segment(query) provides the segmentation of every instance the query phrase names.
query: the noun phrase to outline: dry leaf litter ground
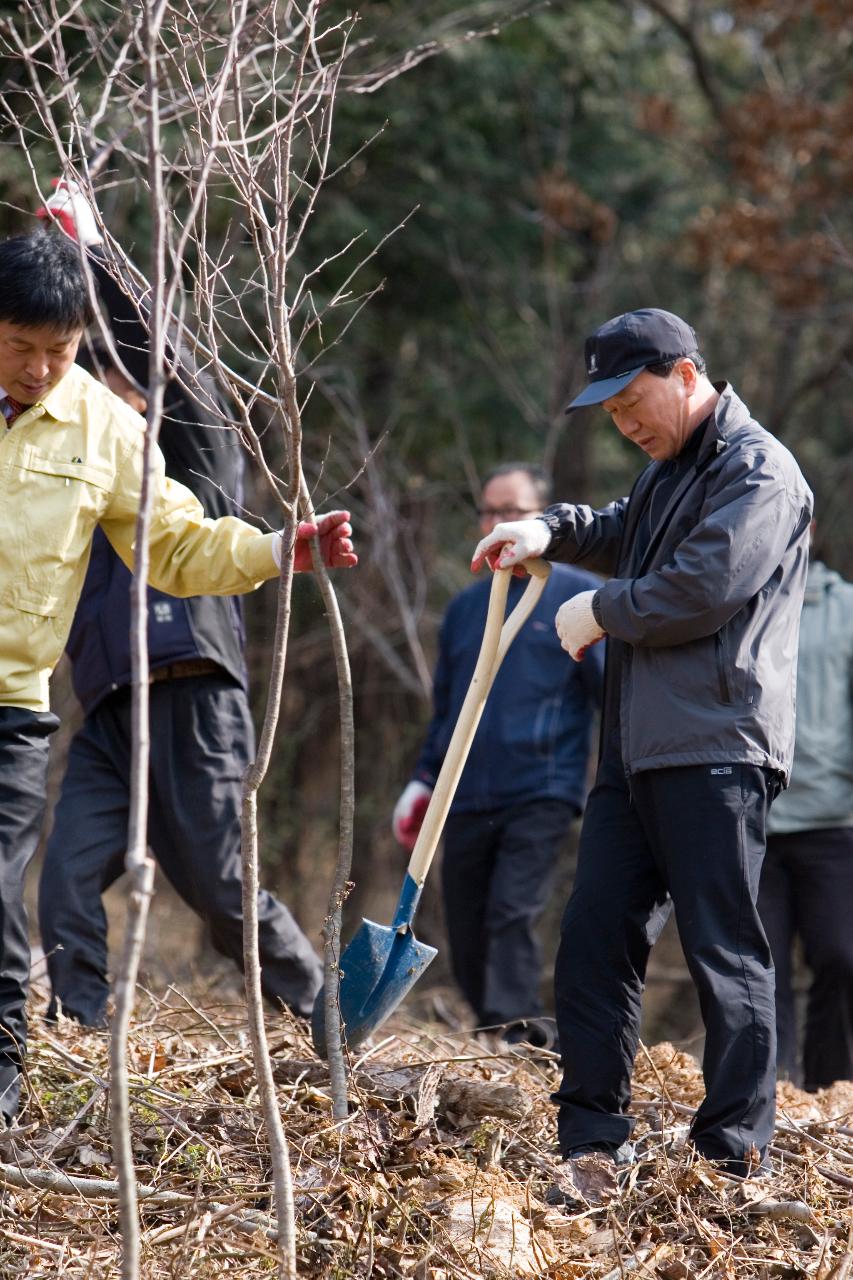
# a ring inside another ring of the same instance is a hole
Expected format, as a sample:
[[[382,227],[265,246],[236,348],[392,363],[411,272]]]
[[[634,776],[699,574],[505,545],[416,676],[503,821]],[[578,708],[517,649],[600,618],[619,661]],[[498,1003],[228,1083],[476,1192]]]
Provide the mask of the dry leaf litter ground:
[[[683,1138],[703,1091],[695,1060],[664,1043],[641,1051],[635,1067],[634,1098],[638,1160],[616,1186],[610,1166],[592,1157],[581,1171],[574,1209],[549,1207],[545,1194],[560,1176],[554,1148],[554,1115],[547,1096],[558,1080],[554,1055],[499,1052],[487,1040],[399,1019],[353,1059],[352,1117],[333,1124],[325,1069],[294,1022],[272,1016],[268,1031],[294,1170],[300,1275],[315,1277],[413,1277],[424,1280],[525,1277],[689,1280],[788,1277],[847,1280],[853,1261],[853,1084],[839,1084],[814,1096],[781,1084],[771,1180],[730,1181],[690,1153]],[[131,1040],[133,1130],[140,1194],[145,1278],[260,1276],[276,1271],[270,1171],[240,1004],[201,1008],[173,989],[163,1001],[147,996],[138,1009]],[[20,1127],[0,1136],[0,1276],[112,1279],[118,1274],[117,1206],[108,1132],[107,1038],[65,1021],[46,1029],[39,995],[34,997],[27,1105]]]

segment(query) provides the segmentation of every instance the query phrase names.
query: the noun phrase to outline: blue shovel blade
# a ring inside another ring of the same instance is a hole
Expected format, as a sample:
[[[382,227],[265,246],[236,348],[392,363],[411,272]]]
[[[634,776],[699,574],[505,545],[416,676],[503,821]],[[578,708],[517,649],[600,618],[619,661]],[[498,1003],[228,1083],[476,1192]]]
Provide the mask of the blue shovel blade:
[[[437,954],[436,949],[416,940],[409,926],[395,928],[364,920],[341,957],[340,1008],[344,1036],[348,1047],[353,1048],[380,1026],[401,1002]],[[312,1016],[312,1038],[315,1050],[322,1059],[327,1057],[325,1007],[325,986],[315,998]]]

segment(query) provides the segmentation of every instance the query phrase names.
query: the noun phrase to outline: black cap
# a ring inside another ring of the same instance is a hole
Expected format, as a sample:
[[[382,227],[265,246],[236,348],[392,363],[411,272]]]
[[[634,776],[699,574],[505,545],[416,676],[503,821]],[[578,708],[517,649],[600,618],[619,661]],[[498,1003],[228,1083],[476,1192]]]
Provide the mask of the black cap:
[[[587,339],[585,345],[585,362],[590,383],[568,406],[567,412],[580,407],[600,403],[623,390],[646,367],[698,351],[698,340],[692,327],[672,313],[654,307],[625,313],[606,322]]]

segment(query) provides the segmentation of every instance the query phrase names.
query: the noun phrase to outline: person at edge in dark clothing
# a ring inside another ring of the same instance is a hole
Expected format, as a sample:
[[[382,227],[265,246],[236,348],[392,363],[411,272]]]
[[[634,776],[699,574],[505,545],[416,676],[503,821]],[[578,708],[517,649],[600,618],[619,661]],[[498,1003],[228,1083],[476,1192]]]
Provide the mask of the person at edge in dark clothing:
[[[592,718],[601,698],[603,647],[593,648],[580,665],[569,661],[551,624],[556,607],[575,593],[598,586],[599,578],[563,565],[554,567],[537,606],[508,651],[489,696],[443,831],[442,892],[453,974],[480,1027],[499,1028],[505,1041],[554,1047],[554,1020],[545,1017],[540,992],[542,961],[536,926],[551,893],[557,860],[571,826],[581,811],[586,794]],[[484,632],[490,584],[481,580],[452,599],[442,623],[433,691],[434,712],[412,776],[394,808],[393,831],[400,844],[412,850],[474,671]],[[484,478],[478,515],[484,535],[502,521],[542,512],[550,497],[550,482],[542,468],[521,462],[502,464]],[[510,584],[510,609],[523,592],[521,582]]]
[[[729,383],[709,381],[693,328],[672,313],[650,307],[612,318],[586,340],[588,386],[568,407],[602,404],[617,430],[651,459],[628,496],[600,509],[560,502],[535,519],[500,524],[476,547],[472,567],[514,565],[532,555],[573,563],[613,576],[599,588],[577,595],[560,607],[555,622],[562,644],[576,658],[608,636],[600,759],[582,825],[575,885],[565,912],[555,972],[556,1011],[564,1076],[555,1096],[563,1171],[552,1196],[568,1200],[588,1161],[631,1161],[631,1074],[639,1033],[642,991],[649,952],[672,908],[690,973],[698,991],[706,1031],[703,1064],[706,1093],[689,1130],[693,1148],[732,1176],[763,1171],[775,1121],[776,1046],[773,966],[756,905],[770,802],[788,779],[793,752],[797,640],[807,568],[812,495],[792,455],[752,417]]]
[[[235,598],[198,595],[180,600],[149,587],[148,636],[151,720],[149,842],[158,865],[182,899],[203,919],[215,948],[242,967],[242,889],[240,825],[242,775],[254,756],[254,729],[249,710],[241,604]],[[67,646],[75,692],[86,718],[72,740],[39,884],[39,923],[52,991],[48,1018],[59,1010],[88,1026],[105,1026],[109,992],[106,918],[101,896],[124,870],[130,790],[131,746],[130,573],[97,528],[88,569]],[[210,517],[237,516],[242,498],[244,452],[214,380],[194,367],[191,354],[183,352],[177,375],[168,382],[159,441],[168,475],[193,491]],[[264,890],[258,896],[259,948],[263,991],[268,1000],[307,1017],[322,979],[322,962],[285,905]],[[136,382],[144,387],[148,374],[148,334],[134,303],[105,266],[95,215],[77,187],[61,183],[47,207],[86,248],[119,356]],[[80,361],[136,411],[145,414],[145,399],[97,342],[82,347]]]
[[[811,1092],[840,1080],[853,1080],[853,929],[850,922],[853,899],[853,585],[826,564],[814,532],[801,622],[798,655],[796,734],[791,786],[774,804],[768,827],[767,855],[763,866],[758,905],[773,957],[776,974],[777,1063],[780,1073]],[[794,943],[799,937],[810,976],[801,1045],[798,1033],[794,984]]]

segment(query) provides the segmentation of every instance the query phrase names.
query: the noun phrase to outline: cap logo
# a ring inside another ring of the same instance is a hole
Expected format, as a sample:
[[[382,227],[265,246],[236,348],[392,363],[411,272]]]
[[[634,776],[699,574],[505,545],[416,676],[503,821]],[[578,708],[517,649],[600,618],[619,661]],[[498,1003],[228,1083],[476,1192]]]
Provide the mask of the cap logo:
[[[658,308],[642,308],[612,318],[587,337],[584,346],[584,358],[589,385],[571,402],[570,409],[606,402],[607,398],[618,394],[645,369],[670,358],[684,355],[697,349],[697,339],[694,331],[687,323],[672,313]]]

